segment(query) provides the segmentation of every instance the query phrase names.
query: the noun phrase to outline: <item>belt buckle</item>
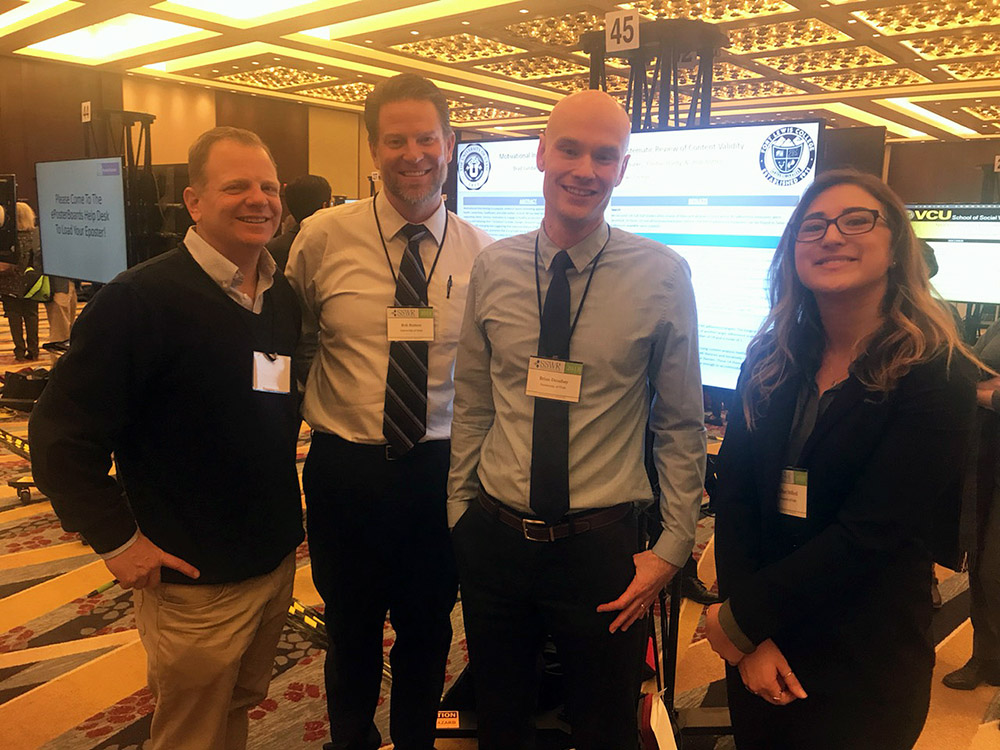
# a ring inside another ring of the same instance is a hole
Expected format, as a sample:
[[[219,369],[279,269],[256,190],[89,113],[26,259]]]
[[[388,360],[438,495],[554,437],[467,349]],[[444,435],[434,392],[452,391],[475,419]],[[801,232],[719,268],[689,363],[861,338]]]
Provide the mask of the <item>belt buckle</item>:
[[[535,519],[523,518],[521,520],[522,532],[526,540],[534,542],[555,542],[554,531],[554,527],[547,525],[544,521]],[[530,535],[529,529],[533,527],[540,527],[547,530],[547,538],[542,538]]]
[[[395,454],[395,450],[393,448],[390,444],[385,444],[385,461],[394,461],[398,458]]]

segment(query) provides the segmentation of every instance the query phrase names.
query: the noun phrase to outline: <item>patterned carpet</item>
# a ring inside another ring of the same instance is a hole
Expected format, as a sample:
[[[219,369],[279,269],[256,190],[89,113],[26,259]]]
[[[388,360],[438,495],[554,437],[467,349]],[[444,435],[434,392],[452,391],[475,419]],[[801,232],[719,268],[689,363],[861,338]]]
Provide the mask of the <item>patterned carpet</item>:
[[[28,461],[0,447],[0,747],[4,750],[140,750],[147,740],[153,702],[144,682],[145,658],[134,629],[130,593],[116,585],[89,596],[109,582],[110,576],[98,558],[72,534],[63,532],[48,503],[34,491],[33,504],[23,506],[7,483],[30,472]],[[322,674],[322,651],[314,641],[322,640],[289,624],[282,635],[269,696],[251,711],[249,747],[262,750],[276,748],[320,748],[329,737]],[[1000,694],[990,687],[963,694],[936,688],[926,733],[918,749],[980,750],[1000,747],[996,723],[1000,715]],[[721,696],[722,665],[703,641],[702,608],[685,601],[678,624],[682,646],[677,675],[677,706],[718,705]],[[969,650],[967,581],[959,574],[941,582],[947,602],[936,620],[940,669],[952,669],[964,662]],[[467,658],[460,604],[452,615],[455,633],[447,669],[446,691],[465,667]],[[322,608],[310,579],[308,554],[304,544],[297,554],[296,597],[305,605]],[[711,551],[712,518],[700,522],[696,556],[704,556],[701,575],[710,585],[714,580],[714,561]],[[27,415],[0,409],[0,430],[25,439]],[[7,326],[0,323],[0,372],[15,368]],[[390,677],[386,677],[376,719],[387,738]],[[438,748],[476,748],[475,740],[438,740]],[[730,739],[699,741],[697,748],[731,748]],[[308,448],[308,432],[302,431],[298,452],[300,467]],[[387,621],[383,643],[388,652],[395,635]],[[45,342],[47,327],[42,314],[42,338]]]

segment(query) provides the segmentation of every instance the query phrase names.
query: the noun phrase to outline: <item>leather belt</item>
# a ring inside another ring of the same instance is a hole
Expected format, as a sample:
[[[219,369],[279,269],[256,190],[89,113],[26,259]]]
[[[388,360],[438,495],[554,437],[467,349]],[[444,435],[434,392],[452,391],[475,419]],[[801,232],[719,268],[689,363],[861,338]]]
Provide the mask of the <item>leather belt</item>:
[[[550,525],[539,519],[529,518],[515,512],[487,493],[481,486],[478,493],[478,502],[488,515],[522,533],[525,539],[534,542],[552,542],[581,534],[610,525],[628,516],[633,510],[633,503],[624,503],[609,507],[567,515],[564,521]]]

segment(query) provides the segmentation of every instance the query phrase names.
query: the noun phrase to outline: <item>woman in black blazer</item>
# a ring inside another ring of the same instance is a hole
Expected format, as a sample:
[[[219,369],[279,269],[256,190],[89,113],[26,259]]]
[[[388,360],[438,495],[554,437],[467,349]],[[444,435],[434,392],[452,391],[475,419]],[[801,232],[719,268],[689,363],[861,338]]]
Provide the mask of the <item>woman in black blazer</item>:
[[[770,313],[748,350],[720,457],[716,497],[716,556],[722,604],[710,607],[706,623],[711,646],[726,659],[730,708],[739,750],[890,750],[913,747],[928,710],[934,651],[929,635],[931,558],[948,559],[956,546],[962,469],[974,411],[976,369],[946,310],[931,296],[926,268],[901,200],[879,179],[852,170],[821,174],[802,197],[782,237],[771,266]]]

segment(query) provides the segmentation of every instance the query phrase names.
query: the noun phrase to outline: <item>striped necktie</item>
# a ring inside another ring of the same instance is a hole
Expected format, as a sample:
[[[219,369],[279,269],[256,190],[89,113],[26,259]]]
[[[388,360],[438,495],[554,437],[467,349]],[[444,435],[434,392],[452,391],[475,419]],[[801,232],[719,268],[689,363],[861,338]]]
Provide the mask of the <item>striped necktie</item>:
[[[397,455],[404,455],[426,434],[428,342],[420,341],[392,341],[390,345],[383,424],[383,435]],[[429,233],[424,225],[407,224],[401,231],[407,237],[407,245],[402,258],[396,280],[395,305],[405,307],[424,307],[428,305],[426,276],[419,252],[420,240]]]
[[[557,523],[569,510],[569,462],[568,440],[569,428],[569,403],[536,397],[534,405],[530,476],[529,504],[533,512],[548,524]],[[567,251],[561,250],[555,256],[551,265],[552,276],[546,295],[542,316],[538,352],[539,356],[568,360],[571,331],[570,318],[570,292],[566,271],[571,262]]]

